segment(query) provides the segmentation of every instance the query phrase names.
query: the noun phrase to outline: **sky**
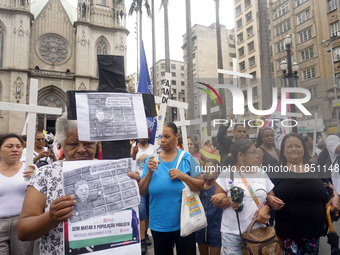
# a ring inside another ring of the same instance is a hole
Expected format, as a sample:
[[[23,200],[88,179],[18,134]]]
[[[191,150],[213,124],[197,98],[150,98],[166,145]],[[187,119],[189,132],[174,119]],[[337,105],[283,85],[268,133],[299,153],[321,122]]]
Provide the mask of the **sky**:
[[[170,54],[170,59],[175,60],[183,61],[183,51],[181,47],[183,46],[183,36],[186,32],[185,0],[169,0],[169,22]],[[199,24],[200,25],[209,26],[215,22],[215,0],[191,0],[191,25]],[[127,17],[127,28],[130,32],[127,38],[127,75],[137,72],[137,45],[135,29],[136,25],[136,13]],[[165,58],[164,33],[164,11],[160,7],[161,0],[155,0],[156,48],[156,61]],[[152,66],[152,42],[151,19],[147,17],[146,12],[143,12],[143,38],[145,51],[149,68]],[[220,24],[225,25],[227,29],[232,29],[234,26],[234,17],[233,4],[232,0],[220,0]],[[129,10],[132,0],[125,0],[126,9]],[[76,6],[77,0],[67,0]],[[151,1],[149,0],[149,4],[151,5]]]

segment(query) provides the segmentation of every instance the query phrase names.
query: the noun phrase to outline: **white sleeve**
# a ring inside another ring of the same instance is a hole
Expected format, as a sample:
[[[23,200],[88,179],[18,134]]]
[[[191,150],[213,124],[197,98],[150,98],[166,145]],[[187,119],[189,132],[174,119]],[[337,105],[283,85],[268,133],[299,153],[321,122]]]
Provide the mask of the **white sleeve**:
[[[326,142],[326,146],[329,152],[335,154],[336,149],[340,144],[340,138],[338,136],[334,135],[331,135],[327,137]]]
[[[230,180],[230,172],[222,172],[219,176],[216,181],[223,190],[227,192],[229,191],[229,185],[228,181]]]
[[[222,178],[224,177],[220,178],[219,176],[216,181],[219,186],[225,191],[227,192],[228,191],[227,182],[227,178]]]
[[[22,155],[19,161],[24,162],[26,161],[26,148],[24,148],[22,154]]]
[[[266,180],[266,187],[267,193],[268,193],[273,190],[274,186],[274,185],[271,181],[269,177],[267,177]]]

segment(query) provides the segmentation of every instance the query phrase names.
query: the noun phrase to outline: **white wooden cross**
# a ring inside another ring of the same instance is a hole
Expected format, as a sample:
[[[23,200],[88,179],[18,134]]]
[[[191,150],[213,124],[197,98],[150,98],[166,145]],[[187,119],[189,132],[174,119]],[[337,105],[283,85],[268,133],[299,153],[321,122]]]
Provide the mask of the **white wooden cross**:
[[[240,77],[248,78],[252,79],[253,77],[254,76],[249,74],[238,72],[237,71],[237,59],[235,58],[233,58],[233,70],[228,70],[218,69],[217,72],[223,74],[232,75],[233,77],[233,85],[237,86],[237,78]],[[224,88],[222,84],[219,84],[219,86],[215,86],[215,88]]]
[[[238,77],[248,78],[252,79],[253,77],[254,76],[249,74],[238,72],[237,69],[237,59],[235,58],[233,58],[233,70],[228,70],[218,69],[217,72],[223,74],[232,75],[233,77],[233,86],[236,86],[237,88],[238,81]],[[225,85],[228,85],[226,84],[218,84],[213,87],[215,88],[225,88]],[[231,98],[227,98],[225,103],[228,102],[232,102]],[[227,111],[228,112],[230,111],[230,107]]]
[[[158,118],[155,145],[156,150],[159,145],[157,143],[157,139],[162,133],[165,116],[167,106],[174,107],[178,109],[180,114],[180,121],[174,123],[178,126],[181,127],[183,142],[184,151],[188,151],[187,137],[187,133],[186,126],[193,124],[200,124],[199,120],[189,121],[185,120],[184,110],[188,109],[188,103],[176,101],[175,100],[167,99],[170,93],[171,83],[171,73],[165,73],[165,78],[162,93],[162,97],[155,96],[155,103],[160,105],[160,110]],[[155,151],[153,155],[156,156],[156,151]]]
[[[62,108],[46,107],[37,105],[38,85],[38,79],[30,79],[30,90],[29,103],[28,105],[24,104],[11,103],[5,102],[0,102],[0,110],[27,112],[28,114],[28,120],[27,139],[26,154],[26,158],[25,169],[28,170],[28,165],[33,164],[34,145],[35,141],[35,135],[36,117],[37,113],[55,115],[61,115],[62,111]],[[24,179],[27,181],[29,180],[26,178]]]
[[[177,125],[175,126],[181,127],[183,142],[183,146],[185,151],[188,151],[187,137],[187,133],[186,126],[190,125],[191,124],[198,124],[200,123],[199,120],[190,121],[186,120],[185,119],[184,111],[187,109],[188,109],[188,103],[176,101],[174,100],[168,100],[167,106],[172,107],[174,107],[178,109],[180,114],[180,121],[176,122],[173,122]],[[163,98],[155,96],[155,103],[157,104],[161,104]],[[196,122],[198,123],[193,123]]]

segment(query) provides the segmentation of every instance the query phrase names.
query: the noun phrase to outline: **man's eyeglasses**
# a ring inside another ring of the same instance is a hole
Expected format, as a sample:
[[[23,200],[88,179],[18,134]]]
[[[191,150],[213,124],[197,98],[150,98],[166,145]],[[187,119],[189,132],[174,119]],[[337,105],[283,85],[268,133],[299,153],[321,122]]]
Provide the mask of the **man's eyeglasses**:
[[[39,138],[35,139],[36,141],[41,142],[45,140],[44,138]]]

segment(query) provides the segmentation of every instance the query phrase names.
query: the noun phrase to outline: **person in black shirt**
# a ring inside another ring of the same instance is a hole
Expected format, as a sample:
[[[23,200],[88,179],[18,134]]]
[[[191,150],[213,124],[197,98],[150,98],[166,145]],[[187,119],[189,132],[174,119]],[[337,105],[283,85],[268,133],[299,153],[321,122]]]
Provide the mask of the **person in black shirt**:
[[[233,109],[231,109],[229,113],[228,120],[228,122],[220,126],[217,136],[217,148],[219,151],[222,163],[224,156],[228,154],[230,152],[230,148],[233,143],[237,140],[241,138],[246,138],[247,136],[247,129],[244,125],[238,124],[234,125],[233,135],[233,139],[229,137],[226,136],[227,134],[228,129],[231,123],[231,121],[234,117],[233,113]]]
[[[284,254],[318,254],[319,238],[324,235],[324,227],[326,223],[325,216],[325,209],[326,205],[332,205],[332,211],[339,211],[339,198],[335,191],[333,193],[333,198],[327,201],[328,193],[321,178],[318,177],[317,171],[312,171],[312,165],[309,165],[309,157],[307,147],[300,135],[292,133],[285,136],[281,144],[280,157],[284,171],[279,172],[272,181],[275,186],[273,190],[276,196],[267,195],[267,199],[273,209],[276,210],[275,215],[275,227],[277,235],[280,239],[283,247]]]
[[[265,127],[260,130],[259,135],[258,135],[256,144],[259,160],[259,164],[262,166],[268,167],[269,165],[273,165],[279,162],[279,152],[275,146],[275,137],[274,130],[270,127]]]

